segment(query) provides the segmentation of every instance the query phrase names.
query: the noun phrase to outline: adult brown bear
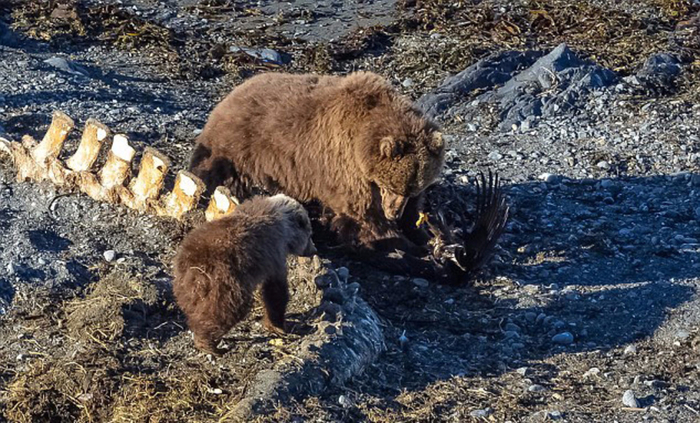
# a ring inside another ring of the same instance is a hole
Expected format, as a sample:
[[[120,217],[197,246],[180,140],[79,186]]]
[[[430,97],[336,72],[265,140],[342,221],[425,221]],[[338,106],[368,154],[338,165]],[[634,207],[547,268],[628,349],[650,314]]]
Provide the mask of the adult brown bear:
[[[344,77],[266,73],[253,77],[236,88],[216,106],[198,139],[189,169],[204,180],[210,193],[217,185],[228,185],[240,201],[252,195],[255,186],[269,193],[284,193],[304,203],[318,201],[335,214],[332,224],[345,243],[376,249],[400,249],[416,254],[429,239],[426,233],[416,227],[425,189],[435,182],[443,167],[445,144],[436,124],[428,119],[382,77],[370,72],[357,72]]]

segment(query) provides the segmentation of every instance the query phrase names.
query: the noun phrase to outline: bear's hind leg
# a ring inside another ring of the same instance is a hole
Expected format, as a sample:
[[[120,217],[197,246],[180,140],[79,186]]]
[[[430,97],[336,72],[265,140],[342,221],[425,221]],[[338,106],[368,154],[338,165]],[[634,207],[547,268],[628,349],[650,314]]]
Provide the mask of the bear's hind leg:
[[[264,326],[270,331],[277,334],[283,334],[286,332],[285,323],[285,317],[286,309],[289,299],[289,291],[286,276],[274,276],[267,280],[262,287],[262,296],[264,303]]]

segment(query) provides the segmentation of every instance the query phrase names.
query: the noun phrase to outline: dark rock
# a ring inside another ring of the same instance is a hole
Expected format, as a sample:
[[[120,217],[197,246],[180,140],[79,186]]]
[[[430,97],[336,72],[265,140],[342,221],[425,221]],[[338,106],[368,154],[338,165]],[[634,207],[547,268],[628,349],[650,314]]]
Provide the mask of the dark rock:
[[[640,71],[636,75],[638,80],[649,88],[668,89],[672,88],[675,78],[680,75],[682,69],[680,61],[673,54],[663,53],[657,53],[648,58]]]
[[[427,115],[434,116],[449,108],[463,97],[477,89],[490,88],[510,80],[517,71],[532,64],[542,53],[532,51],[524,52],[509,51],[489,56],[468,67],[463,71],[446,79],[433,93],[427,94],[418,99],[417,104]]]
[[[337,288],[329,288],[324,291],[323,298],[324,300],[333,302],[334,303],[342,305],[345,301],[345,297],[341,289]]]
[[[569,345],[573,343],[574,341],[574,336],[569,332],[564,332],[556,335],[552,337],[552,342],[553,342],[560,345]]]

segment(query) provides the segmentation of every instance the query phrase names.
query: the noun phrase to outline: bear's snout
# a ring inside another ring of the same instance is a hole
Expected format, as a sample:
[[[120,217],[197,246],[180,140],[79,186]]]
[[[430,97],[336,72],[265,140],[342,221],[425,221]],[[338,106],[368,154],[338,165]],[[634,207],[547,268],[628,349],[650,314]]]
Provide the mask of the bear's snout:
[[[382,189],[381,191],[382,203],[382,208],[384,212],[385,216],[388,220],[398,220],[403,214],[403,212],[407,203],[408,197],[391,193],[386,190]]]
[[[317,253],[317,250],[312,240],[309,238],[308,242],[302,254],[300,255],[303,257],[311,257]]]

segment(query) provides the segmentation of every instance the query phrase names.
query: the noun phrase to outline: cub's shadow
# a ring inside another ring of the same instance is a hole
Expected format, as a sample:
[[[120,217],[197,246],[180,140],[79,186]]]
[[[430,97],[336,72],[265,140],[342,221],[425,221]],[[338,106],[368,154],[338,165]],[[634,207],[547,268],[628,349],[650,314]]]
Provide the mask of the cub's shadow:
[[[387,351],[357,382],[372,394],[395,397],[405,390],[420,390],[435,382],[456,376],[477,377],[495,377],[519,367],[533,365],[554,354],[613,349],[652,336],[665,321],[669,312],[692,300],[697,290],[682,280],[700,277],[700,211],[697,207],[700,190],[694,186],[698,175],[632,177],[608,180],[562,180],[547,184],[536,182],[507,186],[511,218],[495,258],[480,280],[463,287],[416,284],[412,279],[378,274],[362,263],[342,261],[362,285],[363,296],[386,324]],[[457,187],[458,195],[474,195],[468,187]],[[560,344],[552,338],[565,332],[569,334],[557,338]],[[402,407],[392,399],[390,406]],[[408,342],[398,340],[404,335]]]

